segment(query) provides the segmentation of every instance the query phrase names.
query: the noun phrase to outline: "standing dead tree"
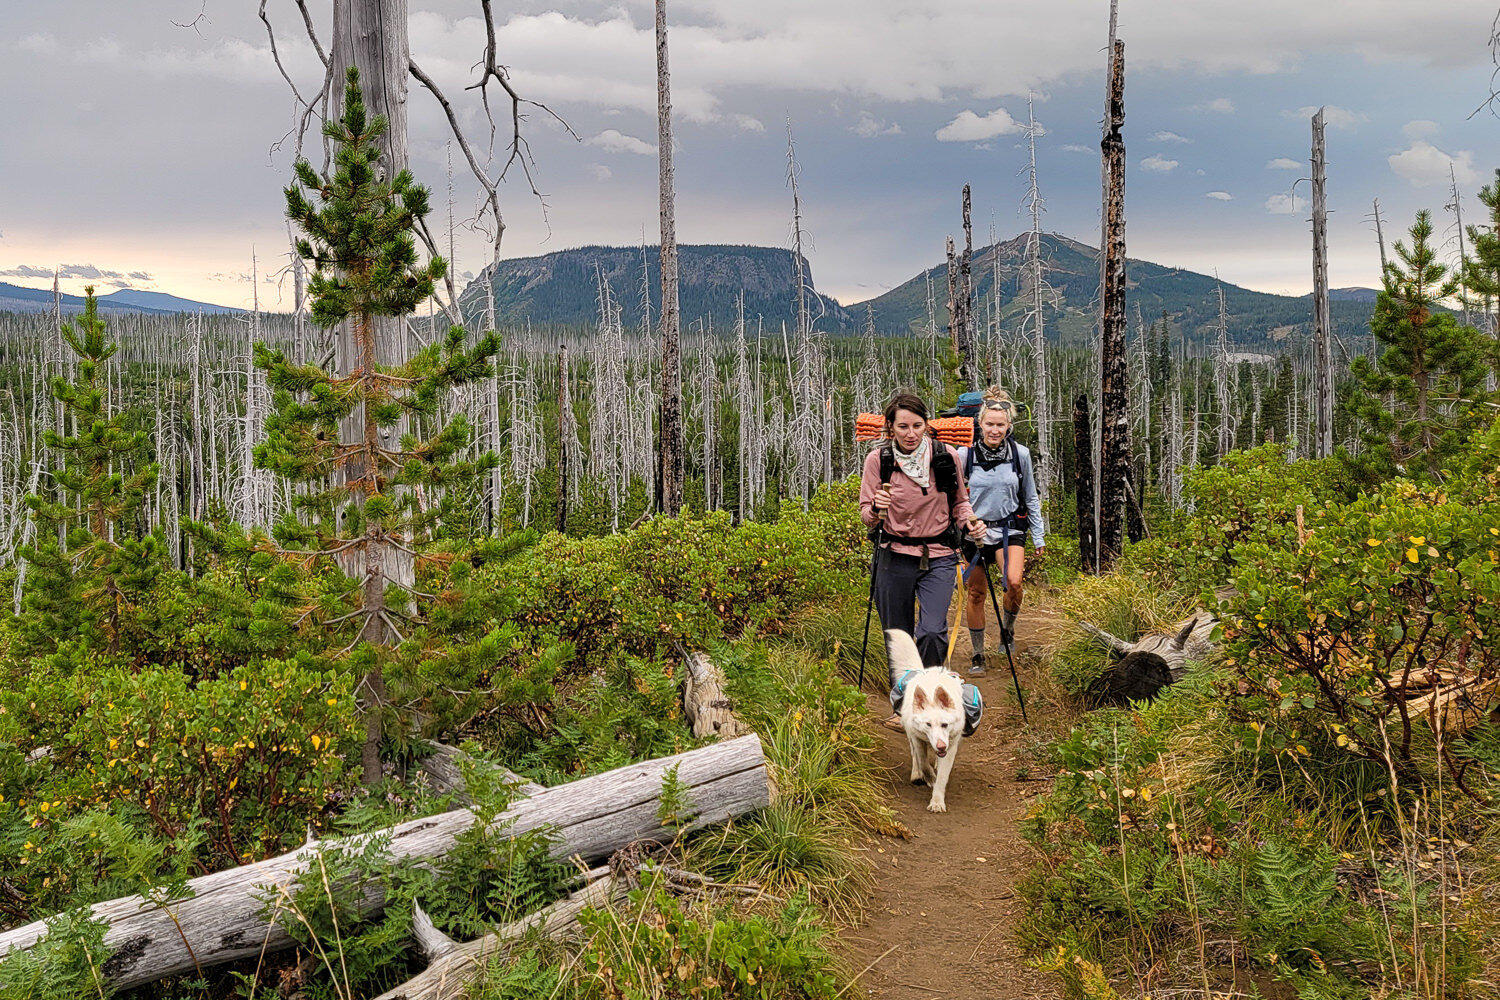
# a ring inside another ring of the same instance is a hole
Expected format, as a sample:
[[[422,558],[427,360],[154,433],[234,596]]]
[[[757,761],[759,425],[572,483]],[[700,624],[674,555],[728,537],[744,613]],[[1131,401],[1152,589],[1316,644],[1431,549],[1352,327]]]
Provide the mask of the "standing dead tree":
[[[1312,195],[1314,350],[1314,401],[1316,417],[1316,440],[1315,457],[1326,458],[1333,453],[1333,430],[1332,337],[1326,249],[1327,217],[1324,136],[1325,127],[1323,107],[1312,117]]]
[[[1041,249],[1040,219],[1045,206],[1038,187],[1036,160],[1036,138],[1042,131],[1034,116],[1032,95],[1028,95],[1028,120],[1027,133],[1029,152],[1028,190],[1024,200],[1031,216],[1031,228],[1027,238],[1025,271],[1029,285],[1029,318],[1032,325],[1031,356],[1033,367],[1033,412],[1037,438],[1033,454],[1034,474],[1038,495],[1044,505],[1047,501],[1052,477],[1052,450],[1050,420],[1050,388],[1046,354],[1044,302],[1051,292],[1045,280]]]
[[[1124,120],[1124,41],[1114,40],[1106,130],[1101,146],[1107,177],[1100,334],[1101,354],[1098,542],[1100,571],[1110,569],[1123,550],[1123,524],[1131,453],[1129,428],[1128,379],[1125,351],[1125,324],[1126,260],[1124,203],[1125,149],[1122,131]]]
[[[961,363],[960,380],[964,390],[973,391],[980,389],[982,370],[979,359],[979,351],[973,316],[971,191],[969,184],[965,184],[962,191],[962,222],[964,234],[964,249],[959,261],[957,288],[957,299],[958,317],[954,321],[961,347],[958,353]]]
[[[657,72],[661,282],[660,332],[661,346],[658,507],[669,516],[676,516],[682,507],[685,472],[685,441],[682,412],[678,278],[672,138],[672,112],[669,69],[666,0],[655,0],[655,28]]]

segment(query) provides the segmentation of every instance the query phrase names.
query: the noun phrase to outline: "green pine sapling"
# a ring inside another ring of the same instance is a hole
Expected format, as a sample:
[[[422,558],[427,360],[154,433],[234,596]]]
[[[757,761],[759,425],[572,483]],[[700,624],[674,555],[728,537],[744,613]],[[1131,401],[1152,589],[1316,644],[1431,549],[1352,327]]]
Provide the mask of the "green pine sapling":
[[[111,411],[105,367],[119,345],[106,341],[104,320],[100,318],[92,285],[86,289],[85,309],[77,324],[64,323],[61,335],[78,360],[74,379],[54,378],[50,390],[67,416],[72,433],[44,432],[45,445],[62,456],[62,464],[52,470],[55,496],[31,495],[26,500],[38,524],[37,543],[20,551],[36,571],[24,599],[32,626],[26,632],[37,647],[53,646],[62,639],[92,637],[101,621],[110,653],[119,651],[121,622],[126,605],[151,586],[161,566],[162,550],[157,537],[145,530],[144,503],[158,476],[158,465],[147,460],[147,433],[127,430],[124,410]]]
[[[360,699],[366,720],[365,782],[372,785],[380,776],[379,749],[385,693],[382,657],[404,640],[403,629],[417,618],[413,608],[416,555],[433,531],[439,505],[423,495],[487,474],[497,461],[494,454],[465,458],[471,435],[466,419],[457,415],[423,440],[408,429],[435,412],[451,388],[487,376],[499,343],[493,332],[466,350],[464,328],[453,325],[445,339],[391,365],[380,362],[400,349],[380,342],[377,317],[405,317],[431,296],[447,265],[441,257],[419,261],[413,234],[428,211],[428,192],[404,169],[388,180],[382,178],[377,140],[387,127],[384,117],[367,118],[356,70],[348,69],[342,118],[325,124],[324,133],[335,144],[334,174],[320,176],[305,159],[295,165],[296,182],[285,189],[288,217],[301,233],[295,250],[313,266],[308,288],[313,321],[324,328],[348,322],[354,350],[339,372],[292,362],[282,353],[257,344],[256,357],[276,395],[265,442],[256,449],[257,466],[275,471],[301,488],[293,491],[293,510],[275,529],[276,540],[286,548],[331,559],[356,582],[353,614],[325,619],[324,624],[358,626],[346,648],[363,674]]]

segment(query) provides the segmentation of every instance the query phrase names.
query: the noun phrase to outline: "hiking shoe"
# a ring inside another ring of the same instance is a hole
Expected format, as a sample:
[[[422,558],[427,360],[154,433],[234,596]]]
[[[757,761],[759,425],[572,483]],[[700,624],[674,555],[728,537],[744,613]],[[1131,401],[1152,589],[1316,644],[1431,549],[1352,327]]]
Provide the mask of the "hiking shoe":
[[[987,673],[987,661],[984,652],[978,652],[973,654],[969,671],[970,676],[981,676]]]

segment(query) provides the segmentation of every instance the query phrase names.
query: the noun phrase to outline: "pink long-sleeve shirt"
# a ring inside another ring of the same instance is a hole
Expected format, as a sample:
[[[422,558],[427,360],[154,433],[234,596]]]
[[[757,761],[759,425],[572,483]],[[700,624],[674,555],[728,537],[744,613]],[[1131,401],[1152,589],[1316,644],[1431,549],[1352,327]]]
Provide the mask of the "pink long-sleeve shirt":
[[[891,503],[887,511],[885,529],[887,536],[925,537],[939,534],[947,530],[950,522],[947,496],[938,487],[935,474],[930,476],[930,483],[925,491],[900,469],[898,463],[891,477]],[[880,446],[870,451],[864,462],[859,500],[861,518],[866,527],[874,527],[877,521],[872,499],[880,488]],[[974,516],[963,474],[955,448],[935,440],[932,446],[946,448],[954,463],[958,485],[952,516],[962,527]],[[903,543],[895,538],[888,538],[888,547],[894,552],[917,556],[922,555],[922,546]],[[928,545],[928,556],[933,559],[956,551],[947,546],[934,543]]]

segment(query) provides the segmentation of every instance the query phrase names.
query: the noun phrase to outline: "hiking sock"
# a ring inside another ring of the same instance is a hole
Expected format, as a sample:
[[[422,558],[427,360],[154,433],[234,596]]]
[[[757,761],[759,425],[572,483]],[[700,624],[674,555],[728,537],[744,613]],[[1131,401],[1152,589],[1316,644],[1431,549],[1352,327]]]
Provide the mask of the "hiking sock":
[[[983,654],[984,648],[984,643],[985,629],[982,627],[977,629],[973,628],[969,629],[971,640],[972,653],[977,656]]]

